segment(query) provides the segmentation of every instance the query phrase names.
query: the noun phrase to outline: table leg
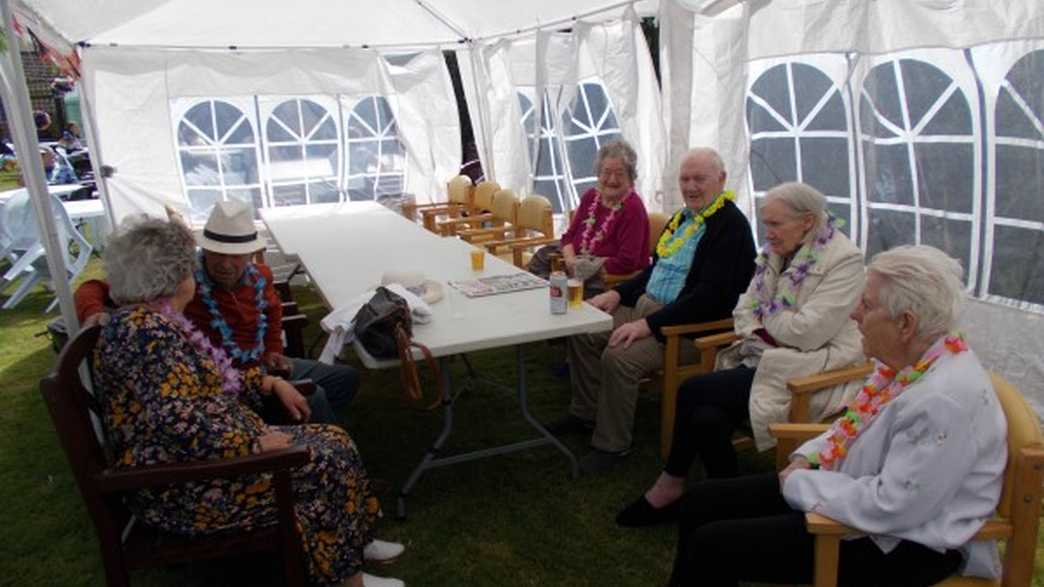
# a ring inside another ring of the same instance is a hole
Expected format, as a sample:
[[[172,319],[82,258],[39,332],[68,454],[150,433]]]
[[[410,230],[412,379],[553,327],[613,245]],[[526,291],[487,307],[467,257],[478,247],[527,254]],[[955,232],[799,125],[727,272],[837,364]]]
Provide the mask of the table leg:
[[[452,431],[453,423],[452,381],[449,362],[447,357],[439,357],[439,364],[442,378],[441,385],[442,396],[443,424],[441,432],[435,441],[425,454],[422,460],[413,470],[400,491],[397,502],[397,515],[399,519],[406,519],[406,509],[405,500],[412,488],[417,482],[426,469],[433,467],[432,462],[449,436]]]
[[[570,463],[572,478],[576,479],[578,476],[578,465],[575,457],[572,452],[553,435],[536,419],[531,414],[528,408],[525,366],[522,345],[516,346],[516,356],[518,375],[518,399],[522,413],[525,419],[562,453],[566,456]]]

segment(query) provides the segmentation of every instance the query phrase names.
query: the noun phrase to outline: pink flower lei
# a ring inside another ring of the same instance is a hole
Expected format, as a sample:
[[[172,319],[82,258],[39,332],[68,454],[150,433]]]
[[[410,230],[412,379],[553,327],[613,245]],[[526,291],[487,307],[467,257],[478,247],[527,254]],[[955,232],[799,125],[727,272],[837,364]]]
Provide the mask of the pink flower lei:
[[[622,207],[625,200],[632,195],[630,191],[622,197],[620,201],[610,208],[610,212],[601,225],[598,231],[592,236],[592,234],[596,220],[596,212],[601,200],[601,195],[597,190],[595,196],[591,201],[586,212],[586,216],[583,222],[585,226],[581,239],[580,250],[580,254],[591,254],[599,242],[603,240],[608,233],[610,227],[618,212]]]
[[[242,376],[239,370],[234,367],[231,361],[222,349],[214,346],[208,337],[198,330],[184,314],[174,309],[169,299],[163,299],[147,304],[150,308],[165,317],[179,327],[187,340],[195,347],[204,351],[215,364],[222,377],[222,390],[229,395],[238,395],[242,389]]]

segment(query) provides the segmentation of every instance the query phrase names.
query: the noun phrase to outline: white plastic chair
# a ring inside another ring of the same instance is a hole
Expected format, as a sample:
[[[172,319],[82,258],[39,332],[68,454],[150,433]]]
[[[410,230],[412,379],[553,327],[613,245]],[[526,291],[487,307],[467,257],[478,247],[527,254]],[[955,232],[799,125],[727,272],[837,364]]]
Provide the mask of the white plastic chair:
[[[21,282],[12,295],[3,305],[3,309],[14,309],[36,284],[51,277],[46,261],[45,252],[37,227],[35,212],[29,201],[29,193],[12,196],[1,211],[9,233],[22,249],[22,253],[3,277],[3,285],[20,278]],[[93,248],[72,222],[60,199],[51,194],[52,211],[56,222],[59,241],[67,272],[66,279],[72,281],[83,271],[90,257]],[[58,301],[56,297],[44,312],[49,312],[55,308]],[[71,247],[75,242],[78,252],[74,258]]]

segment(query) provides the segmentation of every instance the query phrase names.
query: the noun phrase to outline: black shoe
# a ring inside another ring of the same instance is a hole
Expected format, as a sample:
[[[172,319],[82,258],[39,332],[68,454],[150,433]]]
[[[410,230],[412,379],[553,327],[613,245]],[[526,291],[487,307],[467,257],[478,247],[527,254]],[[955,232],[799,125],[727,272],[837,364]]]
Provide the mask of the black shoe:
[[[581,459],[579,465],[581,471],[585,474],[596,474],[604,472],[608,470],[621,461],[631,453],[630,449],[617,452],[611,452],[598,449],[594,449]]]
[[[546,425],[546,429],[554,436],[562,436],[570,434],[592,434],[595,425],[593,421],[587,420],[571,414],[567,414],[559,419]]]
[[[621,527],[644,527],[668,523],[676,521],[678,517],[680,500],[675,501],[661,508],[654,508],[643,495],[625,508],[616,516],[616,523]]]

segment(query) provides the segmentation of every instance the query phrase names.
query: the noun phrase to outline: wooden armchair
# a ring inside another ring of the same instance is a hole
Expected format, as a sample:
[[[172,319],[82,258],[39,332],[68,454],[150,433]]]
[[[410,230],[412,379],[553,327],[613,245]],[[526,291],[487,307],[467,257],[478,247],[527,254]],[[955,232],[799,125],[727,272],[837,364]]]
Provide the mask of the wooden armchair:
[[[435,219],[435,232],[443,236],[454,236],[461,230],[472,228],[481,228],[483,224],[494,220],[492,213],[494,195],[502,189],[498,183],[491,181],[482,181],[473,189],[471,205],[466,216],[453,218]]]
[[[1004,540],[1006,544],[1002,558],[1002,576],[999,583],[982,579],[952,576],[935,587],[1029,587],[1033,580],[1044,470],[1044,443],[1036,413],[1017,390],[997,374],[991,374],[993,385],[1007,422],[1008,461],[1005,469],[1002,493],[994,519],[985,523],[972,540]],[[806,513],[806,526],[815,537],[814,587],[834,587],[837,582],[838,561],[840,541],[844,536],[859,533],[825,516],[814,513]],[[826,426],[778,424],[770,426],[770,431],[781,441],[787,437],[796,444],[822,432]]]
[[[648,214],[649,230],[648,257],[652,256],[661,235],[670,217],[671,216],[665,214],[656,212]],[[607,274],[605,279],[607,288],[611,288],[630,279],[639,273],[639,270],[628,274]]]
[[[96,326],[82,331],[70,341],[59,357],[56,369],[41,381],[41,391],[98,537],[107,584],[111,587],[129,586],[129,570],[221,557],[235,553],[266,552],[283,560],[286,585],[305,586],[306,579],[302,548],[296,526],[291,485],[291,470],[307,463],[310,458],[306,447],[294,447],[238,458],[171,465],[159,465],[120,470],[111,468],[112,461],[96,433],[92,417],[102,419],[102,406],[80,378],[79,368],[94,348],[100,329]],[[259,473],[272,473],[277,509],[277,524],[248,531],[230,531],[208,536],[187,537],[165,533],[145,526],[125,507],[123,495],[140,489]]]
[[[520,202],[512,189],[502,189],[493,196],[490,213],[475,217],[479,222],[489,224],[484,227],[459,229],[456,233],[458,237],[470,243],[483,245],[487,242],[508,239],[514,232]]]
[[[416,221],[418,211],[421,215],[422,225],[431,232],[436,232],[436,221],[441,216],[452,218],[457,218],[471,210],[473,185],[469,176],[459,174],[447,182],[447,202],[420,204],[409,202],[402,204],[402,214],[411,221]]]
[[[480,243],[491,253],[500,256],[520,268],[526,268],[530,256],[526,250],[559,241],[554,236],[552,204],[542,195],[531,195],[523,198],[519,204],[515,222],[513,226],[513,233],[508,233],[507,238]]]

